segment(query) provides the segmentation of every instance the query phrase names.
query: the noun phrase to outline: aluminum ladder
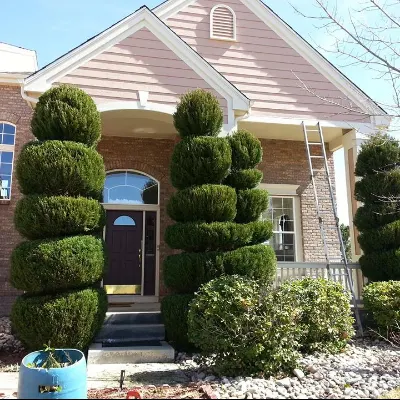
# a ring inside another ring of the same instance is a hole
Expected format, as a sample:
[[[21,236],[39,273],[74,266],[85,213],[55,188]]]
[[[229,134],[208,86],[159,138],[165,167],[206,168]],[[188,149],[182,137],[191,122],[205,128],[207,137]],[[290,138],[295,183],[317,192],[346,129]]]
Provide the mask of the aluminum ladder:
[[[321,126],[319,122],[315,125],[307,125],[303,120],[302,125],[311,179],[315,200],[317,215],[319,223],[320,232],[323,244],[326,266],[329,279],[336,280],[344,277],[351,292],[352,303],[358,329],[360,335],[363,335],[363,330],[358,306],[355,294],[353,280],[349,268],[342,236],[339,223],[335,198],[333,191],[331,178],[326,153],[323,134]],[[329,195],[332,208],[332,215],[334,218],[335,226],[326,226],[323,216],[330,212],[322,212],[320,205],[320,196],[318,195],[317,184],[314,173],[321,170],[315,169],[313,163],[314,159],[319,159],[323,160],[323,166],[325,174],[325,181],[329,188]],[[335,259],[329,254],[327,231],[334,229],[336,232],[340,246],[341,260]],[[330,267],[332,263],[339,263],[343,263],[344,269],[344,273],[333,274]],[[319,141],[311,142],[309,139],[309,133],[318,133]],[[311,148],[319,149],[317,156],[315,151],[311,151]]]

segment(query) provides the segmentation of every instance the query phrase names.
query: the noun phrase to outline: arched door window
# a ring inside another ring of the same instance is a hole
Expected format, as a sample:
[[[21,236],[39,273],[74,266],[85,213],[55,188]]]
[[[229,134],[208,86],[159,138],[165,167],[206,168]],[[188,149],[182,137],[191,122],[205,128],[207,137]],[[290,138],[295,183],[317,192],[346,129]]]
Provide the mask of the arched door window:
[[[122,171],[107,173],[103,195],[103,199],[104,203],[113,204],[124,204],[137,205],[148,204],[157,205],[159,197],[159,183],[152,178],[138,172]]]

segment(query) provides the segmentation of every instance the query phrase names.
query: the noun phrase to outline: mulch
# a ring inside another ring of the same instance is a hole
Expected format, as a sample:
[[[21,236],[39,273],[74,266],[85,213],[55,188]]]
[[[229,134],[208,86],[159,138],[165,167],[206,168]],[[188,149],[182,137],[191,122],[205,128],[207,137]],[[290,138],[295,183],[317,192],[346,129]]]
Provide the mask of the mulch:
[[[0,372],[17,372],[19,369],[19,364],[20,366],[22,359],[29,353],[26,351],[22,351],[17,353],[12,353],[0,352]]]

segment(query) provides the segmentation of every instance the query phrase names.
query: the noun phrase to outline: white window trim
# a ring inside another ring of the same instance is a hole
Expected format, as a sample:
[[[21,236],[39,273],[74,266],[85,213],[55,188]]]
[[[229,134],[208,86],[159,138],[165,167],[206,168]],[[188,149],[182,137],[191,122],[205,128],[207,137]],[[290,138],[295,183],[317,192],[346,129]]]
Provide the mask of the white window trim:
[[[294,225],[295,243],[295,262],[303,262],[304,259],[303,254],[303,245],[301,225],[301,219],[300,196],[296,193],[300,185],[277,184],[269,184],[261,183],[258,188],[262,189],[267,190],[271,197],[292,198],[293,200]]]
[[[210,15],[210,37],[211,39],[215,39],[223,41],[237,41],[237,25],[236,21],[237,21],[235,12],[232,8],[226,5],[222,4],[216,4],[212,9]],[[233,18],[233,38],[228,38],[215,35],[214,34],[214,13],[217,8],[224,8],[230,11],[231,14]]]
[[[0,144],[0,151],[8,152],[12,152],[13,154],[11,169],[10,190],[10,195],[8,199],[0,199],[0,203],[5,202],[9,203],[12,197],[12,190],[13,178],[15,159],[15,144],[17,132],[17,126],[11,122],[0,120],[0,124],[5,124],[9,125],[14,126],[15,130],[14,141],[14,145]]]

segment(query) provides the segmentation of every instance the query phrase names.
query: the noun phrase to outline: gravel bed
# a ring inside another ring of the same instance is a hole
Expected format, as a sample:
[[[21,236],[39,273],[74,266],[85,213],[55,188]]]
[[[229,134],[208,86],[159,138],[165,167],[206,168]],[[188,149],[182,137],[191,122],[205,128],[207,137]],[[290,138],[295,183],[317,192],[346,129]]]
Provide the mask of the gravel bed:
[[[199,368],[192,358],[182,353],[178,354],[177,360],[190,376],[193,382],[209,382],[219,398],[230,398],[265,399],[269,398],[284,399],[324,398],[328,399],[349,398],[376,398],[395,388],[400,386],[400,349],[395,348],[382,341],[374,341],[363,339],[352,341],[344,353],[333,355],[319,355],[305,356],[300,360],[298,368],[293,371],[293,375],[279,379],[273,378],[263,379],[247,377],[226,377],[218,378]]]

